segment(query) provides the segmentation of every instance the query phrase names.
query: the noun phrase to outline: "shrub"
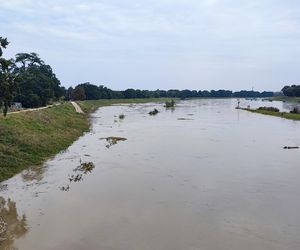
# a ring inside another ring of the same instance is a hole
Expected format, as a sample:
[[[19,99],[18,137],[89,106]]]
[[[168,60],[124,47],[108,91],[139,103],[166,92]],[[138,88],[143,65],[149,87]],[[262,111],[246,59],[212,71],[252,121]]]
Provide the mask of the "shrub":
[[[258,110],[268,111],[273,112],[278,112],[281,111],[277,108],[273,107],[259,107]]]
[[[171,108],[175,107],[175,101],[173,100],[169,102],[166,102],[165,105],[166,108]]]
[[[159,111],[155,108],[154,110],[149,112],[149,115],[155,115],[159,113]]]
[[[294,107],[290,112],[290,113],[295,114],[300,114],[300,109],[298,107]]]

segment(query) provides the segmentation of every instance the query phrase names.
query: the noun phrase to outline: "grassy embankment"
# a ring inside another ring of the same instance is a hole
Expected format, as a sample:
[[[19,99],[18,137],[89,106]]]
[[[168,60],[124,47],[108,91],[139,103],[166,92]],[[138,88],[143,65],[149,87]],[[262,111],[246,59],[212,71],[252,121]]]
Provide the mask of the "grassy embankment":
[[[242,108],[240,109],[248,111],[250,112],[257,113],[261,114],[274,116],[289,119],[296,120],[300,120],[300,114],[297,114],[285,112],[277,112],[264,110],[254,109]]]
[[[70,145],[85,132],[89,130],[89,113],[95,109],[102,106],[106,106],[119,103],[141,103],[171,100],[169,99],[129,99],[125,100],[108,100],[86,101],[79,102],[79,104],[86,113],[84,114],[78,114],[70,103],[66,103],[61,105],[41,110],[14,114],[10,114],[5,118],[0,115],[0,182],[11,177],[15,174],[28,167],[41,164],[46,160],[65,149]]]

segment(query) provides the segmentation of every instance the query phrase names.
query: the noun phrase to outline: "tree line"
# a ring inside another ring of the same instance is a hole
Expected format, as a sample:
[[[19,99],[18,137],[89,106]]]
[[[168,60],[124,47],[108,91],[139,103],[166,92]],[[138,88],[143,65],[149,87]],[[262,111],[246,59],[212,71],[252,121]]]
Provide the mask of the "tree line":
[[[285,86],[282,90],[282,91],[285,96],[292,97],[300,97],[300,85],[293,85],[289,86]]]
[[[189,89],[181,90],[174,89],[168,90],[143,90],[130,88],[123,91],[112,90],[102,85],[95,85],[88,82],[79,84],[75,87],[66,88],[62,86],[59,80],[54,73],[50,65],[46,64],[36,53],[18,53],[15,58],[7,59],[3,57],[3,51],[10,44],[6,38],[0,37],[0,106],[5,116],[12,102],[20,102],[24,108],[32,108],[44,106],[58,100],[86,100],[109,99],[150,98],[158,98],[163,97],[180,98],[211,97],[215,98],[228,97],[253,97],[253,98],[273,96],[273,92],[242,91],[234,92],[227,90],[187,90]]]
[[[248,91],[244,90],[235,92],[227,90],[210,90],[212,91],[204,90],[187,90],[189,89],[181,90],[174,89],[168,90],[146,90],[134,89],[130,88],[123,91],[115,91],[108,88],[102,85],[98,86],[87,82],[86,83],[78,84],[75,88],[71,87],[65,91],[65,99],[76,100],[86,100],[109,99],[120,99],[143,98],[158,98],[162,97],[179,98],[183,99],[188,98],[195,98],[199,97],[212,98],[222,98],[237,97],[241,98],[246,97],[256,98],[265,97],[270,97],[274,95],[274,93],[265,91],[264,92],[252,91]]]

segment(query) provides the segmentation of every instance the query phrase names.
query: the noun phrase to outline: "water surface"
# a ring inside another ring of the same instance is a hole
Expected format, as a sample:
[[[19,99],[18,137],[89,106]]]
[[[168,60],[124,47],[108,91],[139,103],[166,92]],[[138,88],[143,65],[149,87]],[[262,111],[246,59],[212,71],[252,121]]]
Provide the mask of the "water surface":
[[[42,166],[28,169],[8,181],[1,183],[0,192],[0,228],[6,228],[6,232],[0,234],[0,249],[59,249],[74,250],[78,249],[165,250],[249,250],[258,249],[269,250],[300,249],[300,180],[300,150],[283,150],[284,146],[300,146],[300,122],[252,113],[235,109],[237,101],[233,99],[205,99],[180,102],[174,110],[166,110],[162,104],[143,104],[102,107],[92,115],[92,129],[66,150],[47,162]],[[120,137],[125,139],[111,143],[106,137]],[[160,112],[156,117],[147,114],[156,107]],[[267,103],[251,102],[252,106],[266,106]],[[274,102],[269,105],[283,108],[279,102]],[[125,114],[125,119],[118,119],[119,114]],[[248,101],[242,100],[242,105],[248,105]]]

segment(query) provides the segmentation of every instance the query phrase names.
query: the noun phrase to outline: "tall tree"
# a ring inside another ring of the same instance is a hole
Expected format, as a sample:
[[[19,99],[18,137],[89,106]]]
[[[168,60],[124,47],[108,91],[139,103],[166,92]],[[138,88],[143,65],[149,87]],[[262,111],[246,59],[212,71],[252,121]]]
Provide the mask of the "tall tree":
[[[5,117],[6,115],[9,107],[13,99],[17,92],[17,89],[16,76],[14,73],[15,64],[13,59],[7,59],[3,58],[3,49],[6,49],[9,43],[6,38],[0,37],[0,108],[3,108],[3,113]]]
[[[15,101],[21,102],[23,106],[27,108],[32,107],[38,107],[47,105],[51,100],[55,100],[64,95],[65,94],[63,90],[60,86],[60,82],[57,78],[53,72],[51,67],[45,64],[43,60],[35,53],[20,53],[16,55],[16,67],[15,71],[18,75],[18,77],[20,88],[20,93],[15,99]]]

